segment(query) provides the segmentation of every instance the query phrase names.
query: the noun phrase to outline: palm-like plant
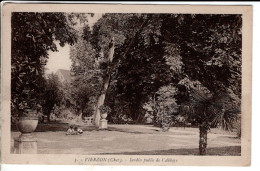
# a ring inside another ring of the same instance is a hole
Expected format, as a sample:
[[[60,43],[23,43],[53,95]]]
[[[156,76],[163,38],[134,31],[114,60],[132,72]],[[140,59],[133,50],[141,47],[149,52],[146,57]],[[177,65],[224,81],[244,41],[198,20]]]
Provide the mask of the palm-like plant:
[[[225,130],[233,130],[232,123],[238,119],[238,115],[240,112],[240,104],[232,98],[228,92],[223,92],[218,94],[214,94],[206,93],[198,89],[191,89],[191,104],[187,109],[187,105],[185,110],[182,110],[188,118],[194,120],[198,123],[199,129],[199,136],[200,134],[199,143],[199,155],[206,155],[207,141],[207,136],[208,130],[212,127],[220,127]]]

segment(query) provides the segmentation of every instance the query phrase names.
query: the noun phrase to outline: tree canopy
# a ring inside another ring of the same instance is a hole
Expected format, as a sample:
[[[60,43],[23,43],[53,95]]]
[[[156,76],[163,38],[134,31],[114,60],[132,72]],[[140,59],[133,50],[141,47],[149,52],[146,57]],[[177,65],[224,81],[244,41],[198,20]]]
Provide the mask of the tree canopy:
[[[73,18],[76,18],[72,14],[60,13],[14,12],[11,18],[12,31],[11,32],[12,45],[11,49],[12,57],[11,61],[12,69],[11,75],[12,105],[19,109],[28,108],[32,108],[42,103],[40,97],[44,90],[42,86],[44,70],[48,57],[48,50],[57,51],[56,40],[63,47],[66,43],[73,45],[77,39],[76,29],[73,28]]]
[[[84,32],[83,36],[85,43],[89,48],[81,48],[82,56],[86,63],[78,64],[86,71],[92,71],[87,67],[94,66],[89,60],[100,60],[99,71],[104,74],[108,51],[110,47],[109,43],[113,37],[115,39],[115,52],[111,72],[111,79],[105,102],[115,111],[110,115],[122,113],[127,114],[135,120],[142,119],[143,113],[142,105],[149,100],[149,98],[163,86],[170,84],[175,86],[178,89],[176,97],[178,104],[184,104],[189,102],[191,84],[197,82],[213,94],[217,94],[222,92],[226,92],[233,96],[238,102],[241,95],[241,15],[223,15],[157,14],[104,14],[94,25],[92,31],[88,26],[84,28]]]

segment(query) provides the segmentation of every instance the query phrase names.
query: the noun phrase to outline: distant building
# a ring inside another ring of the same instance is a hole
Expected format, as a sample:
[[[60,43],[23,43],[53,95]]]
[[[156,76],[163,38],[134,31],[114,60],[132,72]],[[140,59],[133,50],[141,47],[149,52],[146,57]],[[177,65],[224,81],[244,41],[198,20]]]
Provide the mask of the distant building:
[[[70,83],[71,81],[71,74],[69,70],[60,69],[58,70],[57,70],[56,74],[61,82],[64,83]]]

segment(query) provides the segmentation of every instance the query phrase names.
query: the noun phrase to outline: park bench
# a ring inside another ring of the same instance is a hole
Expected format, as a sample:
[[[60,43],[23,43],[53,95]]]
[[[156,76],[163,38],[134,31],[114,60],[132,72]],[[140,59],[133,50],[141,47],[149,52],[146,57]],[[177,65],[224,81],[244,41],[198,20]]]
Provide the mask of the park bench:
[[[94,121],[93,117],[84,117],[84,122],[88,125],[93,125],[93,119]]]

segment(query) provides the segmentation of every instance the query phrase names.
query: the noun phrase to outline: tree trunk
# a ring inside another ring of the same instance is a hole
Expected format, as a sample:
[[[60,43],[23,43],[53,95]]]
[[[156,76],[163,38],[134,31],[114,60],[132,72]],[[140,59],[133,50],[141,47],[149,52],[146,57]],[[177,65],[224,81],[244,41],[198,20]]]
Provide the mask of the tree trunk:
[[[100,116],[100,112],[99,107],[103,105],[105,100],[106,92],[109,84],[110,78],[110,76],[109,76],[105,78],[104,86],[103,90],[104,90],[102,94],[100,96],[97,103],[94,117],[95,123],[96,126],[99,127]]]
[[[199,126],[199,131],[200,135],[198,136],[200,136],[199,143],[199,154],[202,155],[206,155],[207,141],[207,136],[208,128],[204,126]]]
[[[128,46],[122,56],[117,62],[117,63],[112,66],[112,64],[111,66],[114,56],[114,48],[115,50],[114,43],[114,36],[112,39],[112,45],[109,50],[109,54],[108,57],[109,61],[108,73],[107,79],[105,79],[104,87],[104,91],[103,92],[100,96],[98,100],[94,116],[94,125],[95,123],[96,127],[99,127],[100,115],[99,107],[104,104],[105,97],[106,95],[106,91],[108,87],[110,80],[110,70],[112,70],[120,63],[122,59],[124,59],[126,55],[130,49],[132,45],[134,42],[134,40],[140,32],[141,32],[145,25],[149,20],[148,17],[140,26],[136,33],[135,34],[132,38]]]
[[[109,61],[107,73],[108,74],[105,78],[104,81],[104,85],[102,93],[98,99],[94,116],[94,123],[96,127],[99,127],[100,116],[100,112],[99,107],[103,105],[105,100],[106,93],[109,85],[110,79],[110,64],[112,63],[114,55],[114,37],[112,40],[112,45],[109,51],[109,53],[108,57]]]
[[[81,119],[83,119],[83,110],[84,109],[80,110],[80,113],[78,117]]]
[[[51,117],[51,110],[47,110],[46,114],[47,116],[47,121],[50,122],[51,120],[50,115]]]
[[[51,120],[50,115],[51,117],[50,113],[48,116],[47,114],[47,121],[50,122]]]

